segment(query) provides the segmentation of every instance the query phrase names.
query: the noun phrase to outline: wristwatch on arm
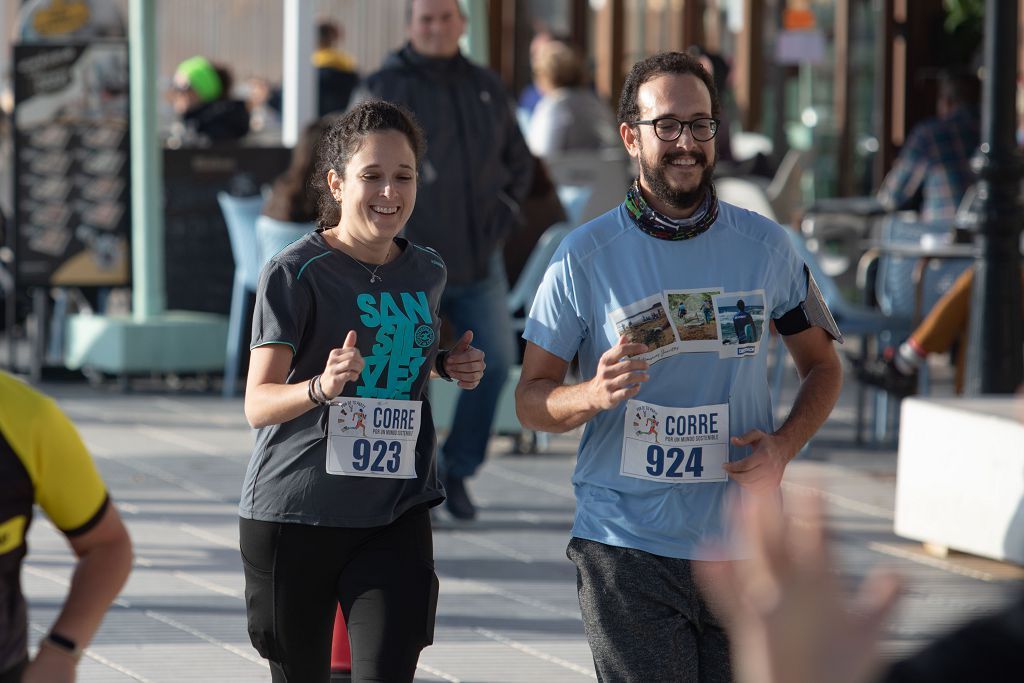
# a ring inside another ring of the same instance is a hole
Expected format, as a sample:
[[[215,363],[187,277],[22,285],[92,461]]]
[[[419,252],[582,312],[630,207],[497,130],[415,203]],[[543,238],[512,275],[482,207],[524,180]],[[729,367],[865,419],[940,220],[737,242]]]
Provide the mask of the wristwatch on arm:
[[[435,370],[439,377],[449,382],[453,382],[455,380],[448,373],[445,367],[445,363],[451,350],[445,349],[440,349],[435,359]]]
[[[83,649],[79,646],[71,639],[58,633],[50,631],[40,643],[40,647],[50,649],[60,653],[72,659],[77,662],[82,657]]]

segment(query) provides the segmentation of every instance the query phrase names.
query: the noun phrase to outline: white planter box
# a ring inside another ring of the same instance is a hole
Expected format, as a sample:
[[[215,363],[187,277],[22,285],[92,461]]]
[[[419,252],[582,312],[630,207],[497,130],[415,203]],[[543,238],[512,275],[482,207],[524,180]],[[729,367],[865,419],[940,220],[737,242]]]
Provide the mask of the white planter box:
[[[1005,560],[1024,565],[1024,401],[1016,397],[986,396],[966,398],[911,398],[903,401],[900,426],[895,513],[895,532],[900,536],[999,560]]]

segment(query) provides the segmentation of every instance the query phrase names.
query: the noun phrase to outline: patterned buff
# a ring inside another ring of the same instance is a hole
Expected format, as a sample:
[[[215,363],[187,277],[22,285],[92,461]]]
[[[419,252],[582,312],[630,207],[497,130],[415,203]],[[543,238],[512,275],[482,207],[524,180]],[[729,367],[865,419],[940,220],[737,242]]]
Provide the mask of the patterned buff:
[[[644,232],[656,238],[666,240],[685,240],[695,237],[710,228],[717,218],[719,205],[714,185],[710,185],[708,196],[693,217],[679,220],[670,218],[661,214],[647,204],[640,191],[636,178],[626,196],[626,207],[638,228]]]

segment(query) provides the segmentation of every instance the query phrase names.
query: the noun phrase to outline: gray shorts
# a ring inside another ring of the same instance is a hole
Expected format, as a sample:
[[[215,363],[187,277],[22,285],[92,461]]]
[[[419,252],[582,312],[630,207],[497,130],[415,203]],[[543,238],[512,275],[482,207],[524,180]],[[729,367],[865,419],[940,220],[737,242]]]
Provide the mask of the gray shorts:
[[[664,682],[729,683],[732,679],[727,636],[704,602],[694,581],[689,560],[662,557],[635,549],[617,547],[573,537],[567,547],[567,556],[576,565],[579,600],[585,628],[599,680],[608,683],[660,683]]]

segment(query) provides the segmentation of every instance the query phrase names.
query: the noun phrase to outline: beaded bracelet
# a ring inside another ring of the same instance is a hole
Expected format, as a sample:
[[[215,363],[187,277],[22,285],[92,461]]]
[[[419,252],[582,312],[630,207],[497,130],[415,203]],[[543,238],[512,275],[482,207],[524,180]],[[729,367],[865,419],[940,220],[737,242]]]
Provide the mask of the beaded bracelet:
[[[307,386],[307,395],[310,401],[318,405],[323,405],[327,402],[325,398],[321,398],[323,393],[317,394],[317,386],[319,382],[320,375],[316,375],[309,379]]]
[[[318,398],[319,398],[322,405],[326,405],[330,403],[331,399],[327,397],[322,387],[321,379],[321,375],[318,374],[315,378],[315,390]]]

